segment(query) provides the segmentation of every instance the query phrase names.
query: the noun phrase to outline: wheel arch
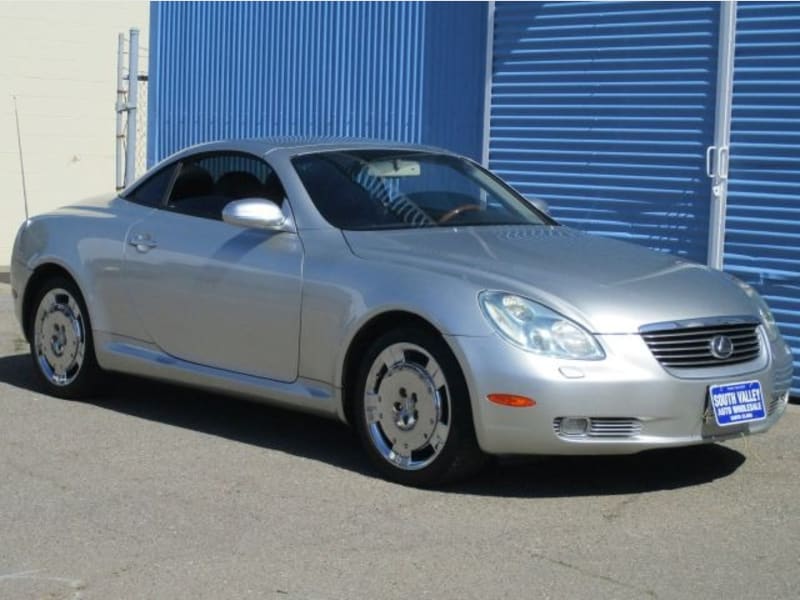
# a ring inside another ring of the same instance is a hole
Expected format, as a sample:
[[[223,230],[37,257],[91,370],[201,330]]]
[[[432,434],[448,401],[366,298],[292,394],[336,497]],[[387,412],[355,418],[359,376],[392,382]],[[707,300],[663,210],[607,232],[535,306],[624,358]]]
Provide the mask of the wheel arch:
[[[76,287],[81,294],[86,310],[90,310],[86,301],[86,295],[77,279],[65,265],[54,261],[44,261],[35,267],[26,284],[23,295],[22,308],[22,317],[23,331],[28,342],[31,343],[32,333],[30,329],[31,325],[31,316],[34,309],[31,305],[37,293],[40,289],[43,283],[49,279],[58,276],[63,276],[70,280]],[[89,322],[92,322],[91,314],[89,314]]]
[[[390,331],[406,327],[416,327],[424,330],[442,339],[449,349],[449,344],[440,330],[430,320],[410,311],[396,309],[386,311],[373,316],[362,325],[351,339],[344,356],[340,372],[340,376],[342,400],[342,415],[349,424],[353,424],[352,413],[354,403],[353,390],[361,361],[370,344],[378,337]],[[455,352],[450,349],[456,361],[463,372],[464,370]]]

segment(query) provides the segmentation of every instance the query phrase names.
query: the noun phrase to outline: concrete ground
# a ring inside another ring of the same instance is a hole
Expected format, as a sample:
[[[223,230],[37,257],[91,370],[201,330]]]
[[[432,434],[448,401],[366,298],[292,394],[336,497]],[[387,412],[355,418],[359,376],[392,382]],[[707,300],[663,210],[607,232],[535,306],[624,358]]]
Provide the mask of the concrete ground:
[[[0,599],[189,599],[212,598],[306,599],[679,598],[800,598],[800,406],[790,405],[782,421],[768,434],[721,445],[616,458],[541,458],[497,464],[472,481],[440,491],[423,491],[390,484],[375,477],[349,431],[339,424],[214,395],[119,376],[109,394],[92,402],[67,402],[43,395],[35,385],[26,347],[13,320],[8,286],[0,284]]]

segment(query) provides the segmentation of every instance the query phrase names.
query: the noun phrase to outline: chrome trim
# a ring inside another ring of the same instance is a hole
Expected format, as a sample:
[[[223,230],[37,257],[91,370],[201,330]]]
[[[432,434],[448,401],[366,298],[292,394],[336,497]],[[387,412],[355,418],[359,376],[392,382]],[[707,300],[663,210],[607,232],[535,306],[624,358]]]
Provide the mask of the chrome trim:
[[[229,224],[246,228],[254,228],[278,231],[295,231],[290,220],[276,203],[268,199],[262,198],[246,198],[230,202],[223,208],[222,215],[223,221]]]
[[[711,354],[717,359],[724,360],[730,358],[734,351],[734,345],[732,337],[722,334],[712,338],[709,344]],[[751,345],[755,342],[745,342],[745,345]]]
[[[156,247],[158,243],[151,239],[148,234],[136,234],[128,241],[129,245],[134,246],[139,253],[144,253]]]
[[[779,410],[783,410],[788,402],[789,396],[789,391],[779,392],[773,392],[772,396],[766,404],[765,408],[767,417],[771,416]]]
[[[679,329],[733,325],[759,325],[760,321],[751,315],[739,315],[737,316],[713,317],[661,322],[647,324],[639,327],[639,332],[643,334],[652,332]]]
[[[762,355],[762,344],[759,332],[759,322],[751,317],[722,317],[710,319],[684,321],[650,325],[640,328],[642,338],[658,362],[667,370],[705,369],[749,362]],[[663,329],[657,329],[656,325],[663,325]]]
[[[577,417],[587,419],[589,423],[586,432],[579,434],[563,434],[560,429],[563,419],[568,417],[558,417],[553,420],[553,431],[560,438],[564,439],[589,438],[632,438],[641,434],[643,425],[641,420],[633,417]]]

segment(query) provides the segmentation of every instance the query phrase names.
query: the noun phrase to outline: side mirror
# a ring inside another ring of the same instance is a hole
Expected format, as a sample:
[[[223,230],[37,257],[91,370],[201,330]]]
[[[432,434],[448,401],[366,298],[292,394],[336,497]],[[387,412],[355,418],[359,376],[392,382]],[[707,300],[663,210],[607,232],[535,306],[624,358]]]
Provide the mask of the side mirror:
[[[534,206],[538,210],[548,216],[550,216],[549,206],[547,202],[539,198],[533,197],[527,197],[528,202]]]
[[[222,210],[222,220],[229,224],[246,228],[255,228],[268,230],[287,231],[291,230],[290,223],[279,206],[272,201],[264,198],[247,198],[229,202]]]

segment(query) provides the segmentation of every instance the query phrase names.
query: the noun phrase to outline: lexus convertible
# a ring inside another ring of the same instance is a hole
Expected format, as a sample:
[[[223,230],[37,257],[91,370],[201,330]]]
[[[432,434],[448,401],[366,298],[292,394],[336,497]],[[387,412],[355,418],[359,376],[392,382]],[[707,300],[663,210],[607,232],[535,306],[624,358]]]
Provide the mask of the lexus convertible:
[[[27,220],[17,233],[10,277],[17,316],[30,346],[33,366],[48,393],[74,399],[93,394],[102,377],[118,371],[241,396],[347,421],[355,429],[371,462],[385,477],[407,485],[436,485],[475,473],[491,455],[634,453],[648,449],[715,442],[768,430],[785,410],[792,373],[791,357],[768,306],[751,287],[729,275],[676,257],[578,231],[555,222],[541,201],[525,198],[497,177],[469,159],[430,147],[359,141],[235,140],[194,146],[161,162],[120,194],[88,200]]]

